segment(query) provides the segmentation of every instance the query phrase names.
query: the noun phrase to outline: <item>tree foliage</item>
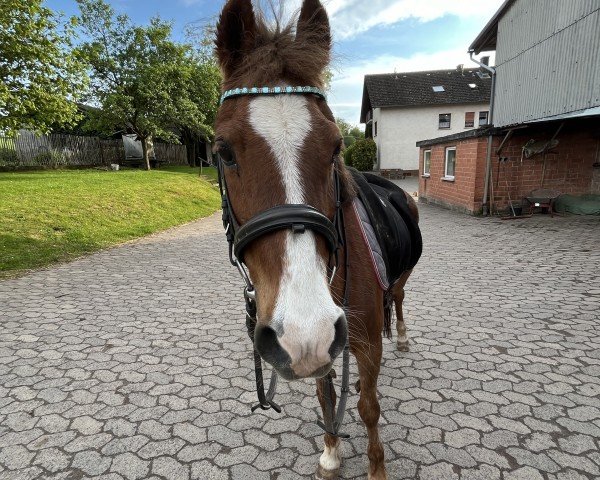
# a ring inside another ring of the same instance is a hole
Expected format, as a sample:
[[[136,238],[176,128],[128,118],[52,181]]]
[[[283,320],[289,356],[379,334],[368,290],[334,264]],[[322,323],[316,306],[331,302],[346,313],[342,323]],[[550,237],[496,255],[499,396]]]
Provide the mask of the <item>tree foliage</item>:
[[[350,123],[339,117],[335,120],[341,133],[344,138],[345,147],[349,147],[357,140],[365,138],[365,134],[360,128],[356,126],[352,126]]]
[[[88,60],[91,70],[90,101],[100,107],[94,115],[93,127],[102,131],[129,130],[133,131],[142,144],[146,166],[150,168],[148,153],[148,139],[159,138],[177,142],[179,133],[185,129],[210,138],[219,95],[220,74],[215,62],[198,53],[190,45],[172,41],[172,25],[154,17],[148,26],[134,26],[126,15],[115,15],[114,9],[102,0],[77,0],[81,11],[80,24],[87,41],[81,45],[80,52]]]
[[[86,84],[85,67],[76,54],[71,52],[71,41],[73,34],[73,22],[63,23],[61,17],[42,5],[42,0],[1,0],[0,5],[0,131],[14,132],[20,128],[29,128],[41,132],[48,132],[53,125],[63,126],[74,123],[78,117],[76,101]]]

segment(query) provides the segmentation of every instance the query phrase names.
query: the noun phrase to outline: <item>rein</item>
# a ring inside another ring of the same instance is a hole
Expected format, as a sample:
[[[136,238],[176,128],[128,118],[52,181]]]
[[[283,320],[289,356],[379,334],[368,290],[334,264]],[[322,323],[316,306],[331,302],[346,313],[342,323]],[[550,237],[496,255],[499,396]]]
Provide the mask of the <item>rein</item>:
[[[265,393],[262,364],[262,360],[254,344],[254,334],[257,322],[256,291],[246,270],[243,259],[244,250],[250,243],[266,234],[280,230],[291,230],[293,234],[303,234],[307,229],[319,234],[326,240],[330,252],[329,269],[329,283],[332,284],[338,268],[340,248],[344,253],[344,289],[343,308],[346,313],[349,296],[349,266],[344,217],[341,200],[341,194],[338,159],[333,158],[334,176],[335,211],[333,221],[312,206],[304,204],[288,204],[276,206],[259,213],[242,225],[237,221],[230,200],[224,170],[226,166],[218,155],[218,173],[219,187],[222,199],[223,223],[229,248],[229,258],[232,265],[236,267],[245,284],[244,295],[246,310],[246,325],[249,336],[253,344],[255,375],[258,404],[251,407],[251,411],[272,409],[280,414],[281,408],[274,400],[278,379],[276,371],[272,371],[268,389]],[[323,393],[325,398],[324,421],[317,420],[317,424],[328,434],[335,437],[348,438],[347,434],[340,433],[340,428],[343,422],[349,389],[349,342],[347,336],[343,352],[343,363],[341,392],[337,412],[335,408],[335,393],[332,370],[325,376]],[[240,88],[226,91],[221,98],[221,104],[227,99],[242,95],[311,94],[325,98],[325,94],[317,87],[285,87]]]

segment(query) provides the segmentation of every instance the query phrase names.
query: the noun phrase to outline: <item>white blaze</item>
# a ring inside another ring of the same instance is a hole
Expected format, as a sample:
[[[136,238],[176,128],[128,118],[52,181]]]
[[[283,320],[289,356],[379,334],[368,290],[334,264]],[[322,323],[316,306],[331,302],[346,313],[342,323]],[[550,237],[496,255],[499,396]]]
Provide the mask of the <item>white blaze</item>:
[[[314,234],[307,230],[304,234],[287,233],[283,274],[272,321],[273,329],[283,325],[284,334],[280,341],[291,357],[293,366],[297,373],[307,368],[306,374],[312,373],[310,364],[304,365],[294,364],[304,357],[311,357],[310,363],[320,360],[326,363],[329,358],[328,349],[334,338],[334,331],[331,327],[343,312],[332,300],[328,287],[325,262],[318,256]],[[304,188],[308,186],[303,185],[299,164],[301,150],[311,129],[311,118],[306,98],[298,95],[281,95],[253,98],[250,103],[250,125],[270,146],[285,189],[286,203],[305,203]]]

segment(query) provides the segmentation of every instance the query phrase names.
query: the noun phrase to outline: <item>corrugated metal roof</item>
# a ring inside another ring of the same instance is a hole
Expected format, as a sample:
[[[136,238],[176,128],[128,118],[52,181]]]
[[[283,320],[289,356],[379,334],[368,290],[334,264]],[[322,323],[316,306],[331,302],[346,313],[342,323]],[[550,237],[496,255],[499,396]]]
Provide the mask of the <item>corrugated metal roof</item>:
[[[477,75],[478,69],[465,69],[461,71],[455,70],[442,70],[372,75],[365,75],[361,116],[361,122],[365,122],[367,113],[373,108],[394,107],[408,107],[430,105],[441,105],[483,103],[490,102],[491,78],[481,78]],[[474,88],[470,85],[475,84]],[[439,87],[443,87],[443,91]]]

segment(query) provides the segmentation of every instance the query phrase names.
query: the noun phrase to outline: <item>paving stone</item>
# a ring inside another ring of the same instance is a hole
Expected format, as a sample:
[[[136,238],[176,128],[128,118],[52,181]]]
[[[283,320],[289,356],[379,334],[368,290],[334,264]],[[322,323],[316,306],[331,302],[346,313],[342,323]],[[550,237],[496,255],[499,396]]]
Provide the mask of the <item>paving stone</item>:
[[[205,460],[200,462],[194,462],[191,466],[191,478],[195,479],[228,480],[229,480],[229,474],[227,470],[224,470]],[[245,480],[249,480],[250,476]]]
[[[9,470],[15,470],[27,467],[35,455],[20,445],[13,446],[7,446],[0,450],[0,463],[4,464]]]
[[[442,462],[443,463],[437,463],[433,465],[421,467],[418,478],[421,480],[438,480],[442,479],[453,480],[459,480],[459,475],[453,470],[453,466],[450,464]]]
[[[261,472],[256,469],[250,465],[246,464],[239,464],[233,466],[231,470],[231,476],[232,480],[245,480],[249,479],[264,480],[269,480],[270,476],[267,472]]]
[[[596,448],[592,437],[584,435],[576,434],[578,435],[572,435],[568,437],[560,438],[558,440],[560,447],[565,451],[572,454],[579,455],[584,452],[592,450]]]
[[[72,467],[77,468],[84,472],[86,475],[95,476],[102,475],[110,466],[112,461],[111,458],[101,455],[97,452],[93,451],[84,451],[76,454],[73,460]]]
[[[228,263],[219,215],[64,264],[0,282],[0,480],[49,478],[67,480],[96,477],[103,480],[181,478],[209,480],[294,479],[313,477],[323,444],[322,433],[315,424],[318,408],[313,380],[280,382],[278,396],[285,412],[248,412],[256,401],[250,344],[245,330],[239,277]],[[428,247],[406,287],[405,313],[412,352],[399,352],[385,339],[380,379],[381,427],[389,479],[588,480],[600,477],[600,381],[600,345],[594,335],[600,324],[596,301],[600,291],[597,247],[600,225],[597,218],[535,216],[520,224],[466,216],[421,204],[421,224]],[[357,410],[358,395],[351,394],[344,429],[353,437],[344,443],[341,477],[350,480],[366,478],[367,435]],[[351,361],[351,377],[357,379],[356,363]]]
[[[50,472],[54,473],[64,469],[69,466],[70,460],[69,455],[56,448],[49,448],[40,451],[36,456],[34,462],[42,468]]]
[[[101,432],[103,424],[93,418],[88,416],[83,417],[75,418],[71,424],[71,428],[77,430],[85,435],[91,435]]]
[[[544,476],[537,470],[531,467],[527,466],[515,470],[511,472],[507,472],[503,475],[505,480],[544,480]]]
[[[111,470],[122,475],[125,478],[129,480],[135,480],[145,478],[150,468],[150,461],[145,461],[130,453],[125,453],[115,457],[112,463]]]
[[[190,478],[190,467],[182,464],[170,457],[161,457],[153,460],[152,465],[152,473],[168,480],[186,480]]]
[[[173,427],[173,435],[177,436],[190,443],[195,444],[206,442],[207,438],[207,434],[206,429],[202,429],[191,424],[187,423],[179,424]]]
[[[558,472],[561,468],[549,457],[544,453],[533,453],[521,448],[509,447],[505,451],[519,463],[517,464],[531,466],[537,469],[545,472],[554,473]]]

